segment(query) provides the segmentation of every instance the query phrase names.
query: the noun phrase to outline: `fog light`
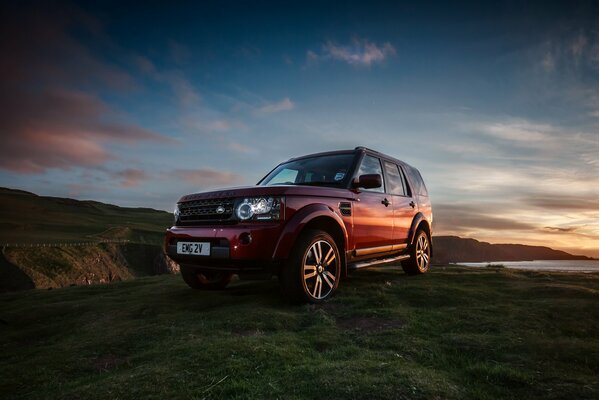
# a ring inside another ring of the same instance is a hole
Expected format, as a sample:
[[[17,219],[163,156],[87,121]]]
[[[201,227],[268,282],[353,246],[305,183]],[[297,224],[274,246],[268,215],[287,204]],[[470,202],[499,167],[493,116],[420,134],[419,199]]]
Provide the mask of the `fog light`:
[[[252,239],[250,233],[244,232],[239,237],[239,242],[244,245],[250,244]]]

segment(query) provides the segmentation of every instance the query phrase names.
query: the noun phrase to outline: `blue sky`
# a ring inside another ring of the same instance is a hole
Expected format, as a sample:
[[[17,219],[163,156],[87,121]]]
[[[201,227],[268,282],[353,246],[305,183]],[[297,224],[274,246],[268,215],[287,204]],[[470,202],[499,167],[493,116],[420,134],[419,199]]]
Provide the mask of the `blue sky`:
[[[76,4],[3,6],[1,47],[5,56],[1,65],[0,184],[41,194],[99,200],[126,206],[145,206],[170,210],[180,194],[232,185],[254,184],[276,164],[292,156],[363,145],[391,154],[421,169],[435,204],[435,227],[437,234],[454,234],[490,241],[546,245],[599,257],[599,9],[593,2],[469,4],[414,4],[297,2],[293,3],[249,1],[170,5],[143,5],[106,2],[94,6]]]

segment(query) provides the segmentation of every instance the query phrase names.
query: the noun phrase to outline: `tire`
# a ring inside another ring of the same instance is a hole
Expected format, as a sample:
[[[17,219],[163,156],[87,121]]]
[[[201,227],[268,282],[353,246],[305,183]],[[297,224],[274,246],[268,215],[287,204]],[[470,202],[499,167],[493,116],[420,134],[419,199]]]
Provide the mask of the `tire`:
[[[180,268],[180,272],[183,279],[188,286],[194,289],[203,290],[222,290],[229,284],[234,274],[225,272],[217,272],[219,271],[212,272],[200,271],[195,268],[181,265]]]
[[[341,274],[341,259],[338,247],[334,240],[328,233],[318,230],[306,230],[299,236],[287,262],[283,267],[279,276],[283,296],[295,303],[322,303],[331,297],[337,289]]]
[[[401,263],[404,272],[409,275],[416,275],[428,272],[430,265],[430,252],[431,250],[430,239],[427,233],[422,229],[418,229],[413,244],[410,249],[410,259],[406,260]]]

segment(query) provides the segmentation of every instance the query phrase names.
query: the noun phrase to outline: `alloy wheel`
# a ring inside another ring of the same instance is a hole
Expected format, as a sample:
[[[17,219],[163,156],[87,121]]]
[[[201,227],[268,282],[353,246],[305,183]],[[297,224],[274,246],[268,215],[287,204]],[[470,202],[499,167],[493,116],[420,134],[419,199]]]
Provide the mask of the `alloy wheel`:
[[[416,259],[417,265],[420,271],[424,272],[428,269],[429,265],[430,257],[430,249],[428,237],[424,232],[418,238],[416,246]]]
[[[336,252],[331,244],[324,240],[318,240],[311,245],[304,258],[303,265],[303,281],[305,289],[310,296],[317,300],[323,299],[330,295],[334,288],[339,265],[339,261],[337,258]]]

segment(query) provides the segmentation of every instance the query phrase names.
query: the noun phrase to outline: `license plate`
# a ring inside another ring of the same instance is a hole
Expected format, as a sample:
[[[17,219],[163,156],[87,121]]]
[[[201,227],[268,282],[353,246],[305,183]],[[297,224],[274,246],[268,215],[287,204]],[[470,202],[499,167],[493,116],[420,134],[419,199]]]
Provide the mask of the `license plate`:
[[[177,242],[177,254],[193,255],[210,256],[210,242]]]

